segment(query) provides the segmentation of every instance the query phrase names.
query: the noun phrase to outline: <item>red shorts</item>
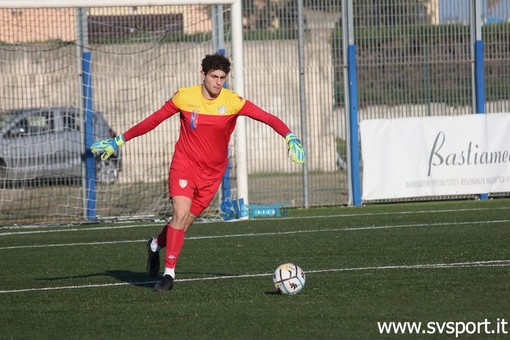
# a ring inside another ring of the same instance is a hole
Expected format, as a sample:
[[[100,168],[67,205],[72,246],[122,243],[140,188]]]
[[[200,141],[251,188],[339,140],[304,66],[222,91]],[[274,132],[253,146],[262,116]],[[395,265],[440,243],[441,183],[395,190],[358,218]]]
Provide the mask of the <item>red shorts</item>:
[[[192,199],[191,212],[194,216],[199,216],[207,208],[214,197],[221,183],[222,177],[214,179],[204,179],[190,171],[180,171],[172,170],[170,173],[168,182],[169,188],[169,197],[180,196],[184,196]]]

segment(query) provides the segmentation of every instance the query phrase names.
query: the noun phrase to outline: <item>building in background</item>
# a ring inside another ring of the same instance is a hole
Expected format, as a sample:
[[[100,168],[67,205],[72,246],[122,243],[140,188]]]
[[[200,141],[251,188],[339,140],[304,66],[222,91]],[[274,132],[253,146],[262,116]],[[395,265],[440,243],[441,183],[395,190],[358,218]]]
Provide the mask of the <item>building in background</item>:
[[[470,19],[470,6],[471,0],[431,0],[437,3],[438,13],[437,21],[442,24],[455,23],[468,24]],[[482,14],[483,22],[487,24],[496,23],[510,22],[510,2],[507,0],[482,0]]]
[[[89,37],[93,38],[104,37],[114,37],[125,38],[131,36],[135,37],[145,31],[154,32],[159,35],[174,32],[181,32],[185,34],[191,34],[211,31],[212,27],[209,11],[209,6],[197,5],[195,6],[162,6],[120,7],[90,8],[88,12]],[[3,24],[0,33],[0,42],[10,44],[58,40],[67,42],[76,40],[76,22],[75,9],[71,8],[45,9],[0,9],[0,20]],[[37,27],[32,23],[37,22]]]

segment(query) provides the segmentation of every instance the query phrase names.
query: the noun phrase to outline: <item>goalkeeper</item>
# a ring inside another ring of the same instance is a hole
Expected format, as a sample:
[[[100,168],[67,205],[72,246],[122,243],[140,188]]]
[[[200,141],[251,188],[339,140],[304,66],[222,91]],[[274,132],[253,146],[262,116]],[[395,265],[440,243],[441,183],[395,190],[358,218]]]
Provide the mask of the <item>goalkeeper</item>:
[[[238,116],[246,116],[264,123],[271,127],[286,140],[290,159],[297,164],[304,164],[305,153],[301,142],[281,120],[230,90],[223,87],[230,70],[230,61],[220,54],[206,55],[201,64],[201,84],[180,89],[159,109],[121,135],[114,138],[97,140],[91,147],[91,152],[102,154],[102,159],[106,159],[120,146],[134,138],[147,133],[169,118],[178,113],[180,118],[180,133],[175,148],[170,167],[168,185],[173,208],[172,216],[157,237],[151,237],[147,243],[148,253],[147,270],[150,277],[158,276],[160,269],[159,250],[166,247],[165,254],[163,278],[155,285],[154,290],[160,292],[172,289],[175,276],[175,269],[184,241],[184,234],[189,227],[210,203],[219,187],[228,163],[228,144]]]

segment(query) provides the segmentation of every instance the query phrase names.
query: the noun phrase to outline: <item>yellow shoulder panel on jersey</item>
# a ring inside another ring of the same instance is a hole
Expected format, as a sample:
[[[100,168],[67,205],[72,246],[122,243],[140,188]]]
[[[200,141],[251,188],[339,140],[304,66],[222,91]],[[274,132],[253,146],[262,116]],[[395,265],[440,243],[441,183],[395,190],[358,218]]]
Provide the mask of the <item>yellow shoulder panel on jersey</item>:
[[[223,89],[219,97],[213,101],[215,106],[219,108],[220,112],[219,113],[224,115],[228,115],[237,114],[244,104],[245,104],[246,100],[231,90],[227,89]]]
[[[172,99],[176,106],[183,111],[191,112],[195,111],[201,114],[212,115],[230,115],[237,114],[247,100],[243,98],[236,93],[228,89],[223,89],[218,97],[212,100],[207,99],[202,96],[201,89],[201,85],[197,85],[191,87],[181,88],[175,94]]]

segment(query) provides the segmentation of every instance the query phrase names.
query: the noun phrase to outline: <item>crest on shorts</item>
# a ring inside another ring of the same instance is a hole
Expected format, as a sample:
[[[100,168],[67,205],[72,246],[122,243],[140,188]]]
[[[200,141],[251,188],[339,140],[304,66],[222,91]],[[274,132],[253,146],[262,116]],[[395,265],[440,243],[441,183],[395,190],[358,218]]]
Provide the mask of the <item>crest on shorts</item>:
[[[183,179],[179,179],[179,185],[181,188],[185,188],[187,186],[188,182],[187,180]]]

